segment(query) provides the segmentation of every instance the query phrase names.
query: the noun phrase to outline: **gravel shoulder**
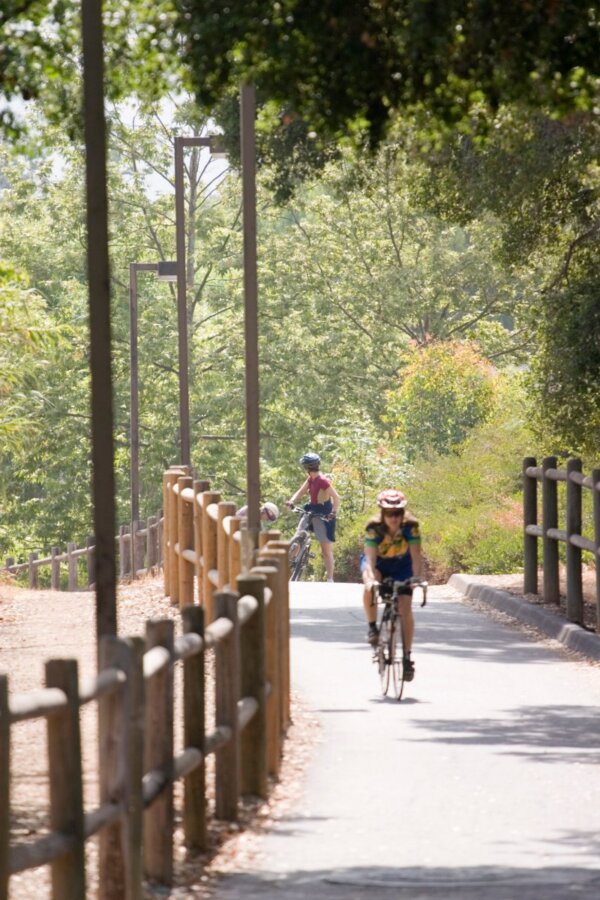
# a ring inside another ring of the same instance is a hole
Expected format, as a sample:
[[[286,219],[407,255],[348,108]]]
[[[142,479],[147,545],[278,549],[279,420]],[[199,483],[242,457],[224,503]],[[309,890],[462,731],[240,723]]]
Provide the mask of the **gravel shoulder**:
[[[78,661],[80,676],[92,676],[96,673],[95,596],[90,592],[31,591],[0,583],[0,672],[8,673],[10,693],[29,691],[44,685],[44,663],[51,658],[73,658]],[[314,742],[315,724],[297,698],[293,698],[293,724],[288,735],[280,778],[272,787],[269,801],[248,800],[241,805],[239,824],[212,822],[210,828],[210,850],[207,854],[190,856],[185,849],[179,811],[175,836],[175,884],[171,890],[145,885],[145,897],[189,898],[211,896],[215,871],[227,871],[252,856],[255,838],[284,810],[295,794]],[[49,831],[49,811],[46,733],[44,720],[16,723],[11,730],[11,818],[12,840],[20,842],[32,841]],[[120,635],[144,635],[146,621],[153,618],[170,618],[174,620],[176,633],[180,630],[178,611],[163,594],[161,577],[142,579],[132,584],[118,586],[118,627]],[[89,704],[83,708],[81,718],[85,809],[93,809],[98,803],[96,704]],[[42,867],[13,876],[10,881],[10,900],[43,900],[50,897],[50,867]],[[93,840],[87,842],[88,898],[97,897],[97,843]],[[176,787],[176,809],[181,809],[181,789],[179,783]],[[176,748],[181,747],[181,733],[176,729]]]

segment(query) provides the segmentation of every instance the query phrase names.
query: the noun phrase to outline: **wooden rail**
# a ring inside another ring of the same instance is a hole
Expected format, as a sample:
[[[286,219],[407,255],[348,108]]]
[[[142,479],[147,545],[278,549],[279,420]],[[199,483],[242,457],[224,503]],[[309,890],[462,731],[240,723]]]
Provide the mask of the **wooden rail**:
[[[215,753],[215,816],[236,821],[241,794],[267,797],[268,775],[277,776],[285,726],[280,699],[282,614],[284,609],[279,592],[287,576],[282,557],[273,565],[262,565],[236,578],[238,591],[216,591],[213,598],[217,618],[205,627],[203,608],[189,605],[182,610],[184,633],[175,639],[173,620],[149,621],[145,639],[104,638],[101,648],[102,669],[97,678],[79,683],[75,660],[50,660],[46,666],[46,687],[32,693],[8,695],[8,677],[0,675],[0,900],[7,900],[10,876],[40,865],[51,864],[53,900],[84,900],[86,893],[84,842],[95,833],[100,833],[100,898],[141,900],[144,877],[168,886],[173,880],[174,782],[184,779],[183,819],[186,846],[194,851],[207,849],[206,758]],[[11,843],[9,824],[10,798],[10,731],[21,721],[44,717],[48,728],[51,833],[30,844]],[[99,807],[87,812],[83,809],[79,709],[92,700],[99,703]],[[174,665],[183,664],[184,749],[174,753]],[[206,678],[205,651],[213,647],[215,654],[215,729],[205,732]]]
[[[215,817],[235,821],[241,794],[267,796],[269,776],[278,776],[283,742],[290,721],[289,640],[289,574],[287,545],[276,531],[261,535],[261,548],[253,553],[253,566],[241,573],[241,523],[232,504],[224,503],[206,482],[194,482],[178,469],[165,474],[164,564],[166,593],[180,604],[184,633],[175,638],[173,620],[151,620],[144,638],[103,638],[100,650],[100,672],[96,678],[79,681],[75,660],[50,660],[46,666],[46,688],[10,696],[7,675],[0,675],[0,900],[7,900],[11,875],[48,863],[52,865],[52,900],[84,900],[86,895],[85,840],[99,833],[99,900],[141,900],[144,878],[169,886],[173,879],[174,785],[179,778],[184,782],[183,818],[186,847],[196,851],[207,849],[207,813],[206,758],[215,754]],[[51,833],[29,844],[10,842],[10,729],[33,718],[45,718],[48,731]],[[84,812],[79,714],[82,704],[98,702],[100,805]],[[174,750],[174,666],[183,665],[183,750]],[[208,650],[215,652],[214,729],[206,731],[207,678],[205,656]]]
[[[62,581],[61,577],[62,565],[66,564],[67,578],[67,591],[75,591],[84,588],[90,589],[94,588],[94,561],[95,545],[93,537],[88,537],[85,547],[77,548],[75,543],[68,543],[66,552],[61,552],[59,547],[52,548],[51,555],[40,558],[36,552],[30,552],[28,562],[17,563],[11,558],[6,560],[5,568],[11,574],[18,575],[27,572],[29,589],[39,588],[39,572],[42,567],[50,566],[50,585],[53,590],[61,590]],[[121,526],[115,539],[118,549],[119,575],[122,580],[134,579],[142,575],[153,571],[162,565],[162,533],[164,520],[161,512],[155,516],[150,517],[146,523],[142,521]],[[81,578],[78,564],[79,560],[85,560],[85,578]]]
[[[582,551],[593,554],[596,571],[596,610],[597,626],[600,631],[600,469],[595,469],[590,476],[583,476],[581,459],[569,459],[565,469],[557,469],[557,457],[546,457],[538,467],[535,458],[529,457],[523,460],[524,556],[524,592],[538,594],[538,540],[542,539],[542,566],[543,578],[542,595],[544,600],[558,604],[560,600],[559,577],[559,543],[565,544],[566,578],[566,608],[568,620],[577,624],[583,624]],[[583,489],[591,491],[593,502],[593,538],[582,535],[582,493]],[[565,528],[559,528],[559,503],[558,484],[565,482]],[[538,524],[538,482],[542,486],[541,509],[541,524]]]

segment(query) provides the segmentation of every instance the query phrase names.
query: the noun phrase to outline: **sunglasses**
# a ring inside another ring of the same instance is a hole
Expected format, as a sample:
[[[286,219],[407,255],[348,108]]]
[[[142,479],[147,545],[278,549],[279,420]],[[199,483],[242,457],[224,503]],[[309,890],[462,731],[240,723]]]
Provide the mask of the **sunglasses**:
[[[272,512],[267,509],[263,509],[262,512],[264,512],[266,516],[268,521],[272,522],[275,521],[276,517],[275,516]]]
[[[403,514],[402,510],[384,510],[384,516],[391,517],[399,517],[403,515]]]

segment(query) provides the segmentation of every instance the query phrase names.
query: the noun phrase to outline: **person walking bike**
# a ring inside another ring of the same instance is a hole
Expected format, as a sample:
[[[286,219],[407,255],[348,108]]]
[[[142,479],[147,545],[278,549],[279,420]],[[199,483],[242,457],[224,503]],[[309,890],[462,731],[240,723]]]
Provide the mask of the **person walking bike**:
[[[333,544],[335,540],[336,518],[340,503],[340,498],[330,481],[320,473],[321,458],[317,453],[309,452],[301,457],[299,461],[307,473],[307,477],[301,486],[286,503],[287,508],[292,508],[300,498],[308,493],[309,501],[304,508],[316,514],[311,521],[311,527],[320,545],[327,581],[333,583],[334,565]]]
[[[366,527],[363,552],[360,561],[360,568],[364,585],[363,602],[368,625],[367,639],[374,647],[377,643],[378,635],[376,616],[377,610],[374,592],[375,586],[388,577],[396,581],[406,581],[412,578],[420,579],[422,574],[421,542],[417,520],[406,511],[407,499],[403,493],[394,489],[387,489],[379,493],[377,500],[380,511],[379,516],[369,521]],[[412,588],[408,585],[400,587],[398,605],[403,627],[404,645],[402,666],[405,680],[410,681],[414,676],[414,665],[411,654],[414,631],[414,620],[412,610]]]

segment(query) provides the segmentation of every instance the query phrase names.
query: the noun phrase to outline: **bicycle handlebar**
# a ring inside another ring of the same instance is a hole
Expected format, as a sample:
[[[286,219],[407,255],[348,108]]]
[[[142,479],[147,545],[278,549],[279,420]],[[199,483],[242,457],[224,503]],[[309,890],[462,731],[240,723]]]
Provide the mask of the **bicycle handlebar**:
[[[295,505],[291,507],[287,507],[288,511],[294,512],[300,515],[308,514],[312,517],[318,517],[327,520],[331,514],[326,514],[314,512]]]
[[[399,589],[403,587],[409,587],[413,588],[418,587],[422,588],[423,598],[421,603],[421,607],[425,607],[427,600],[427,594],[428,582],[423,579],[413,577],[405,580],[393,580],[392,587],[392,596],[388,599],[391,599],[398,596]],[[380,591],[381,587],[383,587],[385,583],[375,582],[374,585]],[[388,581],[386,586],[389,586],[390,582]],[[381,598],[385,600],[389,598]]]

